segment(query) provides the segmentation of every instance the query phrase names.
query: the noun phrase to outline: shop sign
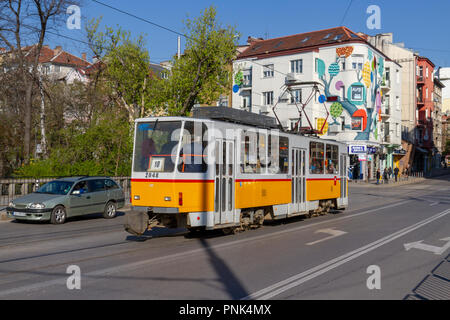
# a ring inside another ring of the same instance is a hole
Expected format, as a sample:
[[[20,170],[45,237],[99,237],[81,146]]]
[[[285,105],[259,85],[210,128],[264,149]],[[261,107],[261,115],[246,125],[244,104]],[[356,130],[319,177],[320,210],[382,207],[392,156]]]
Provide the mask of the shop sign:
[[[396,149],[392,152],[395,154],[400,155],[406,155],[407,151],[406,153],[406,150],[402,149]]]
[[[349,147],[349,154],[365,154],[367,150],[367,149],[365,145],[352,145],[350,146]]]
[[[367,147],[367,153],[370,154],[375,154],[377,150],[375,147]]]
[[[367,155],[365,154],[360,154],[358,155],[359,161],[367,161]]]

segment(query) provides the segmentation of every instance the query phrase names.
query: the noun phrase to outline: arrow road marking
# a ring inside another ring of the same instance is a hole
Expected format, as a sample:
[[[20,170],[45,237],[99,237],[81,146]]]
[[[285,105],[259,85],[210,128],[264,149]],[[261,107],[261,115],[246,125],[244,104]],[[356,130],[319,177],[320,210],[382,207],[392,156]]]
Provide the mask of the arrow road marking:
[[[431,252],[437,255],[442,255],[446,250],[450,248],[450,237],[447,238],[441,239],[439,240],[448,242],[442,247],[440,247],[424,244],[423,245],[423,241],[424,240],[415,242],[404,244],[406,251],[408,251],[413,248]]]
[[[329,229],[321,229],[316,231],[315,233],[321,233],[330,234],[331,236],[324,238],[323,239],[308,243],[305,245],[313,245],[321,242],[326,241],[333,238],[346,234],[347,232],[336,230],[332,228],[327,228]]]
[[[317,266],[285,279],[251,294],[241,299],[242,300],[267,300],[281,294],[317,277],[334,269],[344,264],[368,253],[422,227],[449,214],[450,214],[450,209],[449,209],[419,222],[411,226],[405,228],[387,236],[355,250],[347,253]]]

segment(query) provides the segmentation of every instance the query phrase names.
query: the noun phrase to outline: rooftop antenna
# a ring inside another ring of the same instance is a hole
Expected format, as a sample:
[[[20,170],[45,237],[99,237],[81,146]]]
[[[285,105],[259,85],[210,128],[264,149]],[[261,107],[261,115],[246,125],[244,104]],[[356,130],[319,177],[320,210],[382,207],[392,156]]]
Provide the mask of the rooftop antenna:
[[[180,59],[181,55],[181,38],[182,37],[178,36],[177,43],[177,58]]]

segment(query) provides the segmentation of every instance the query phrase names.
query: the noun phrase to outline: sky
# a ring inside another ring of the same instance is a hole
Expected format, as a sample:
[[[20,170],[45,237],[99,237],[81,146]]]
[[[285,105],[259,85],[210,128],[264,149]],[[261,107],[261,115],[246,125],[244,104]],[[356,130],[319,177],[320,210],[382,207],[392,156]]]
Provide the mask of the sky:
[[[220,24],[234,26],[241,35],[240,44],[245,44],[248,36],[268,38],[272,38],[334,27],[343,25],[356,32],[363,32],[370,35],[390,32],[394,33],[394,42],[400,42],[432,60],[437,67],[450,66],[450,27],[448,20],[450,9],[450,0],[322,0],[299,0],[295,1],[279,0],[275,1],[231,0],[226,1],[186,0],[155,1],[147,0],[98,0],[112,6],[163,26],[182,33],[184,29],[183,20],[196,17],[206,8],[212,5],[217,9]],[[63,26],[60,34],[86,41],[84,29],[86,22],[93,18],[102,17],[102,26],[117,27],[130,31],[133,36],[144,34],[152,62],[158,62],[170,59],[177,52],[177,35],[101,5],[91,0],[82,0],[81,11],[81,30],[69,30]],[[72,51],[78,55],[88,51],[84,45],[71,40],[49,35],[47,42],[50,46],[61,45],[68,51]],[[381,28],[373,30],[368,29],[367,21],[373,14],[366,11],[370,5],[379,6],[381,15]],[[182,38],[182,46],[186,42]]]

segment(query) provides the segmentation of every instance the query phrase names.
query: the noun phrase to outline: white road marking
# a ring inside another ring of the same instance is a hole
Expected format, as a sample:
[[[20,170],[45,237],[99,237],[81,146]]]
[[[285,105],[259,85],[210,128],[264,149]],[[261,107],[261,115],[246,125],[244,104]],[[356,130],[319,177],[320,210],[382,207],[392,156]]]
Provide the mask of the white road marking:
[[[302,284],[340,266],[365,254],[378,248],[403,236],[440,218],[444,217],[450,213],[450,209],[449,209],[431,217],[421,221],[413,225],[400,230],[392,234],[380,239],[360,248],[343,255],[310,269],[258,291],[243,298],[242,300],[267,300]]]
[[[312,245],[329,240],[342,235],[346,234],[348,233],[343,231],[332,229],[334,228],[329,228],[327,229],[321,229],[316,231],[315,233],[324,233],[332,235],[330,236],[325,238],[312,242],[307,243],[306,245]]]
[[[441,255],[450,248],[450,237],[442,239],[439,240],[448,242],[442,247],[440,247],[424,244],[423,241],[424,240],[415,242],[404,244],[406,251],[408,251],[413,248],[417,249],[431,252],[437,255]]]
[[[403,205],[414,200],[406,200],[404,201],[398,202],[381,207],[364,211],[362,212],[344,216],[339,218],[323,221],[279,231],[274,232],[253,237],[215,245],[210,247],[211,250],[217,250],[259,240],[267,240],[271,238],[325,224],[331,223],[372,213],[379,213],[383,210]],[[192,250],[160,257],[153,258],[103,269],[98,270],[83,274],[85,278],[103,275],[114,274],[134,270],[155,263],[160,263],[174,261],[181,258],[190,257],[196,254],[200,254],[205,252],[205,248],[201,248]],[[48,287],[54,286],[62,283],[65,287],[66,278],[46,281],[20,287],[0,291],[0,297],[25,292],[42,289]]]
[[[439,204],[441,202],[433,202],[435,203],[431,203],[430,206],[434,206]]]

